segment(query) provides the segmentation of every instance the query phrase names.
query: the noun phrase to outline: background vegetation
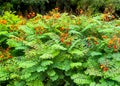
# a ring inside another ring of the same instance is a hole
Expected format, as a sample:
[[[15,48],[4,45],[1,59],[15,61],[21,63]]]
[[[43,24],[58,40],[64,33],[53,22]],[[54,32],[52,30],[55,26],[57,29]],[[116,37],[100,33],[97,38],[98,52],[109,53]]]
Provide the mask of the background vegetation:
[[[111,9],[119,15],[119,9],[120,11],[119,3],[120,5],[120,0],[1,0],[0,3],[0,7],[1,9],[0,14],[4,14],[2,13],[7,10],[17,11],[18,14],[21,14],[18,12],[22,12],[23,15],[24,13],[24,15],[30,12],[31,11],[33,11],[37,13],[41,13],[44,14],[54,8],[57,7],[63,12],[66,11],[79,14],[80,9],[81,9],[85,12],[89,12],[87,13],[92,14],[98,12],[104,12],[105,9],[111,7],[113,7],[109,9],[109,10]]]

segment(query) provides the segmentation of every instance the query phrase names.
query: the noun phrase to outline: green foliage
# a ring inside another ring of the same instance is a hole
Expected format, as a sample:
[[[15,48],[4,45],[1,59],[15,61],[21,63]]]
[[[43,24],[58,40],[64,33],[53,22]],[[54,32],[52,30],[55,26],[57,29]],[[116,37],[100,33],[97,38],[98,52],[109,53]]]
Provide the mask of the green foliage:
[[[9,2],[0,1],[0,15],[3,15],[5,11],[9,11],[13,9],[13,4]]]
[[[34,18],[27,20],[23,18],[22,20],[17,16],[10,12],[5,12],[4,16],[0,18],[1,19],[0,24],[0,81],[0,85],[13,86],[38,86],[38,84],[41,86],[98,86],[119,86],[120,80],[120,40],[119,33],[120,35],[119,24],[119,20],[114,20],[107,22],[102,19],[101,15],[91,17],[85,16],[78,16],[68,15],[67,13],[63,13],[53,12],[49,14],[45,15],[38,15]]]
[[[73,74],[71,77],[77,85],[88,84],[91,82],[91,78],[90,80],[89,76],[81,74],[77,73],[79,74]]]
[[[78,0],[80,1],[76,0],[71,0],[71,3],[77,5],[78,10],[79,9],[83,9],[86,13],[87,12],[88,15],[93,13],[96,12],[94,13],[101,11],[102,11],[106,8],[110,6],[112,6],[114,9],[115,7],[114,11],[117,10],[116,11],[120,10],[120,8],[118,4],[120,3],[120,1],[119,0],[115,1],[117,0]],[[111,10],[112,10],[112,9],[111,8]]]
[[[18,4],[22,2],[25,3],[30,4],[39,3],[48,2],[48,0],[43,0],[45,1],[41,0],[35,0],[37,1],[33,0],[26,0],[28,1],[24,0],[20,1],[22,0],[11,0],[12,3],[17,3]]]

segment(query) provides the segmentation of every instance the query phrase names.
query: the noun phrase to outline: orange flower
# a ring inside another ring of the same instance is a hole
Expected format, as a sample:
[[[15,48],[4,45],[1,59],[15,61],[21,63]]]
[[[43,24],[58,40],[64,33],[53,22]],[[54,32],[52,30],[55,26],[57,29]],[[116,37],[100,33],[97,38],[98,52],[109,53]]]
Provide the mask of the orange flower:
[[[59,18],[60,16],[60,14],[58,12],[57,14],[53,14],[54,19],[55,18]]]
[[[47,19],[50,19],[50,16],[48,15],[44,17]]]
[[[60,39],[62,43],[63,41],[64,43],[64,38],[63,37]]]
[[[31,13],[30,11],[29,15],[33,14]]]
[[[30,19],[31,16],[28,14],[27,17],[27,19]]]
[[[108,44],[113,44],[113,40],[109,40]]]
[[[108,18],[107,16],[106,21],[110,21],[109,16]]]
[[[59,18],[60,17],[59,13],[57,16],[56,14],[56,18]]]
[[[115,17],[113,14],[112,16],[113,20]]]
[[[40,32],[41,35],[43,32]]]
[[[24,17],[22,15],[18,17],[21,19]]]
[[[31,17],[34,17],[35,16],[35,12],[32,12]]]
[[[60,35],[62,36],[60,37],[64,37],[64,38],[68,37],[68,33],[64,33]]]
[[[60,27],[60,30],[63,31],[64,29],[64,27]]]
[[[22,41],[25,39],[22,37],[17,40]]]
[[[103,17],[104,20],[106,21],[110,21],[109,16],[108,18],[109,15],[108,14],[104,14]]]
[[[35,12],[32,12],[33,15],[35,15]]]
[[[108,44],[108,48],[111,48],[110,44],[109,46]]]
[[[118,38],[118,43],[120,43],[120,38]]]
[[[58,11],[59,9],[60,8],[56,7],[55,10]]]
[[[101,63],[100,68],[103,69],[104,67],[103,63],[102,65]]]
[[[107,14],[103,14],[103,18],[106,19],[106,17],[109,15]]]
[[[114,49],[117,49],[117,47],[118,46],[114,45]]]
[[[0,23],[2,23],[2,20],[0,20]]]
[[[97,45],[99,43],[96,41],[93,43]]]
[[[6,24],[8,22],[5,20],[0,20],[1,25],[2,24]]]
[[[35,20],[39,20],[41,18],[39,17],[35,17]],[[43,16],[42,15],[42,17],[43,17]]]
[[[12,58],[12,56],[11,55],[7,55],[8,58]]]
[[[114,41],[116,41],[118,39],[116,35],[114,35],[112,39]]]
[[[10,49],[10,47],[8,47],[7,46],[6,51],[9,51]]]
[[[81,10],[80,8],[80,14],[84,13],[83,12],[82,8]]]
[[[109,71],[108,70],[108,67],[104,67],[103,70],[105,72]]]
[[[39,30],[39,27],[37,27],[33,28],[37,31]]]
[[[5,55],[1,55],[0,58],[3,58],[4,56]]]
[[[78,21],[77,24],[80,24],[80,21]]]
[[[87,37],[88,40],[91,40],[91,37]]]
[[[108,67],[107,67],[103,64],[101,64],[100,67],[104,72],[108,71]]]
[[[71,42],[67,42],[65,43],[67,46],[71,45]]]
[[[63,35],[66,37],[68,37],[68,33],[67,33]]]
[[[106,36],[102,36],[102,38],[109,38]]]
[[[98,38],[94,37],[94,41],[97,41],[97,39]]]

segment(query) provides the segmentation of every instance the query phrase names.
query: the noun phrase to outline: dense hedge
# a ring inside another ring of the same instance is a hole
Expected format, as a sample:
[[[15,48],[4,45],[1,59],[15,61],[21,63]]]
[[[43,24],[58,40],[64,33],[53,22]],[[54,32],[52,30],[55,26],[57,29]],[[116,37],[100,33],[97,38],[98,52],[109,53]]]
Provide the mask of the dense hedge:
[[[8,12],[5,12],[4,16],[0,17],[0,85],[3,86],[120,86],[120,20],[115,20],[114,17],[110,16],[108,21],[108,17],[106,17],[106,14],[102,15],[98,15],[91,17],[85,16],[83,15],[79,16],[69,15],[66,13],[59,13],[57,8],[52,11],[46,15],[39,15],[39,14],[35,17],[31,19],[27,20],[23,18],[16,16],[12,13]]]

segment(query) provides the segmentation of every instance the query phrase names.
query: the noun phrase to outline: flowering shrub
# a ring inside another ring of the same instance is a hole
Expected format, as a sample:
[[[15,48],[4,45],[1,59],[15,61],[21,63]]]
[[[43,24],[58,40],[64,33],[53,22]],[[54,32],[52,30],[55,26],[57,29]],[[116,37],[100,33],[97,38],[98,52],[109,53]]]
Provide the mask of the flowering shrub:
[[[120,39],[119,35],[120,33],[119,24],[120,20],[105,21],[101,15],[91,17],[83,16],[79,16],[69,15],[66,13],[60,13],[56,10],[53,11],[48,13],[49,14],[43,15],[37,14],[37,16],[31,19],[27,20],[14,15],[14,14],[9,12],[5,12],[4,16],[0,18],[0,67],[1,65],[0,72],[0,85],[15,86],[72,86],[89,86],[87,85],[94,86],[119,86],[120,80],[120,53],[119,55],[120,47]]]

